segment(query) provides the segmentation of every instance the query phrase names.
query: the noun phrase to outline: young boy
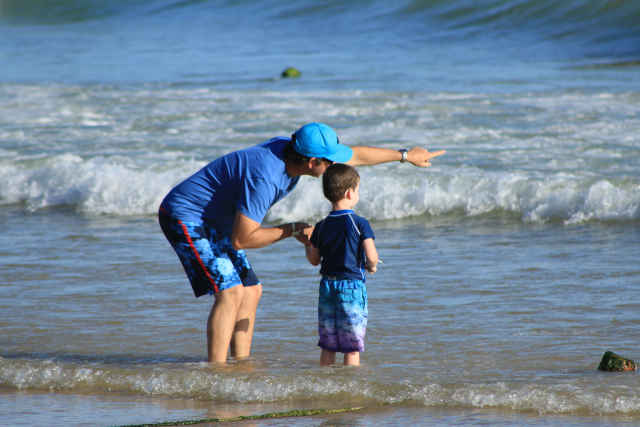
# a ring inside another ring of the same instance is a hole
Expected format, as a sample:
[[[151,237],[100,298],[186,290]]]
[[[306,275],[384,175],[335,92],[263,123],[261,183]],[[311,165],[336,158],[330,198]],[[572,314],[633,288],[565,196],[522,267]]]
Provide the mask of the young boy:
[[[360,352],[364,351],[364,342],[368,313],[365,280],[365,270],[373,273],[377,271],[378,256],[374,241],[374,233],[366,219],[356,215],[352,209],[359,200],[359,175],[355,168],[345,164],[336,163],[329,166],[323,176],[323,191],[325,196],[332,204],[332,212],[315,226],[306,253],[307,258],[313,266],[322,263],[320,272],[322,276],[319,289],[318,316],[319,345],[322,349],[320,361],[321,365],[335,364],[336,352],[344,353],[344,365],[356,366],[360,364]]]

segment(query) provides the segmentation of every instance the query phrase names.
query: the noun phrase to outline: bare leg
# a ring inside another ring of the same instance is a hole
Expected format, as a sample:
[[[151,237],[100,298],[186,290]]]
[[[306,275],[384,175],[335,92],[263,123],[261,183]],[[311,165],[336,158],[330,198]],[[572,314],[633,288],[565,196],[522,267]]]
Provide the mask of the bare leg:
[[[337,353],[328,350],[322,349],[321,354],[320,360],[320,364],[323,366],[327,366],[335,364],[336,354]]]
[[[215,296],[215,300],[208,318],[207,329],[207,335],[208,361],[211,363],[217,363],[222,364],[226,363],[227,355],[235,323],[244,295],[244,288],[241,284],[219,292]]]
[[[262,284],[252,286],[244,287],[244,297],[238,311],[235,322],[231,344],[231,356],[237,359],[241,359],[249,357],[251,349],[252,339],[256,315],[258,304],[262,294]]]
[[[360,353],[358,352],[351,352],[349,353],[345,353],[344,356],[344,365],[347,366],[359,366],[360,364],[360,356],[359,358]]]

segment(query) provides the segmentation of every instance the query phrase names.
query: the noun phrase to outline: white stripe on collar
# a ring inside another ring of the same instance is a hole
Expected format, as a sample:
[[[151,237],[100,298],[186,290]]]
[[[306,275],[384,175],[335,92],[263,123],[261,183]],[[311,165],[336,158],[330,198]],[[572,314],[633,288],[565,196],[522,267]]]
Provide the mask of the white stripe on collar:
[[[347,210],[346,212],[341,213],[337,213],[331,212],[328,217],[338,217],[347,215],[351,221],[358,235],[360,235],[361,234],[359,229],[353,218],[352,214],[355,213],[351,210]]]

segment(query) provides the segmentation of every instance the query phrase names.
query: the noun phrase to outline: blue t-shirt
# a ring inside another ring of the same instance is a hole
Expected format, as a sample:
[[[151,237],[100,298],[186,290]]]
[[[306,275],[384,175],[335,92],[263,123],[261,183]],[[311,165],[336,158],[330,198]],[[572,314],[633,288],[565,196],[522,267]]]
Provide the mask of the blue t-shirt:
[[[261,224],[270,207],[289,193],[297,183],[300,177],[290,177],[286,172],[283,154],[285,148],[290,142],[289,138],[277,137],[256,146],[229,153],[213,161],[172,189],[162,202],[161,207],[171,215],[184,221],[195,222],[204,222],[213,227],[224,235],[231,234],[236,213],[239,212]]]
[[[357,215],[351,210],[333,211],[323,220],[316,224],[311,237],[311,243],[319,250],[321,257],[321,274],[327,276],[334,276],[340,279],[346,279],[365,280],[366,260],[362,241],[368,238],[375,238],[374,233],[368,221],[364,218]]]

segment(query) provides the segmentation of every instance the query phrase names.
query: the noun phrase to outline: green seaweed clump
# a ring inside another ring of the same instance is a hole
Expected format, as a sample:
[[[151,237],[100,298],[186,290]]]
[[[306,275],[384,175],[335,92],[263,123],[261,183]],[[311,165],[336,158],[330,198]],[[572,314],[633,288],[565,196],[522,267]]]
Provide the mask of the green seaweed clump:
[[[637,365],[633,360],[625,358],[617,354],[610,351],[606,351],[603,356],[601,361],[598,367],[599,370],[613,372],[634,371],[637,369]]]
[[[282,71],[281,76],[283,78],[296,78],[301,76],[301,72],[296,68],[294,67],[287,67],[286,69]]]

